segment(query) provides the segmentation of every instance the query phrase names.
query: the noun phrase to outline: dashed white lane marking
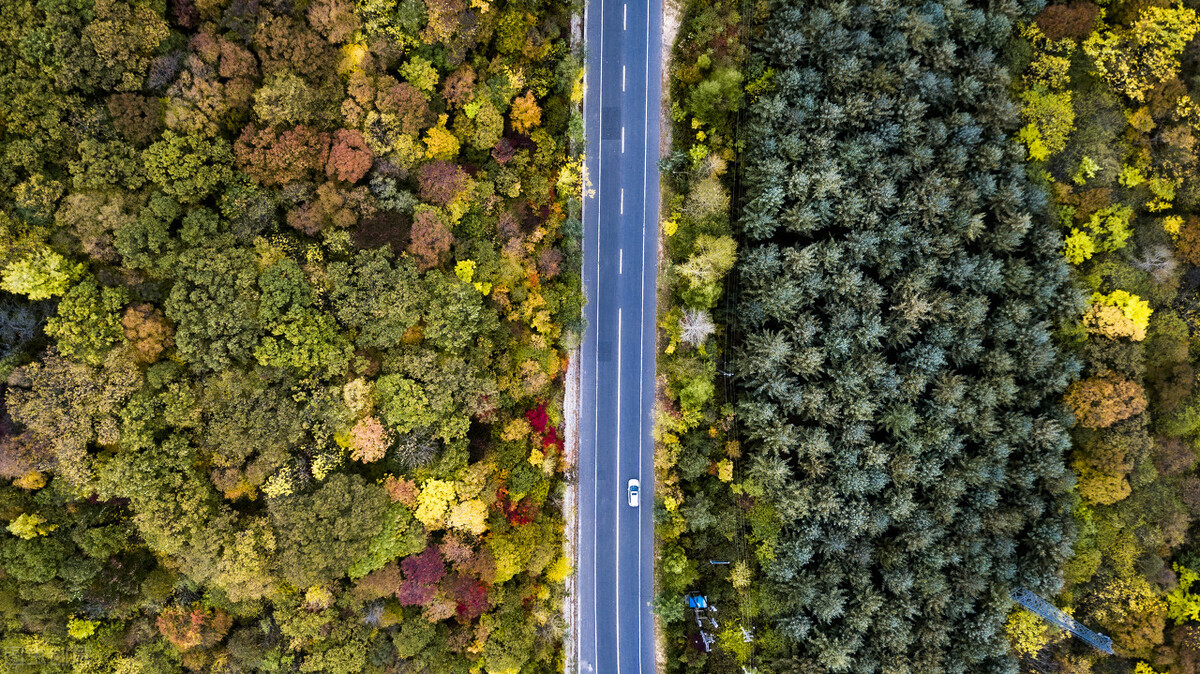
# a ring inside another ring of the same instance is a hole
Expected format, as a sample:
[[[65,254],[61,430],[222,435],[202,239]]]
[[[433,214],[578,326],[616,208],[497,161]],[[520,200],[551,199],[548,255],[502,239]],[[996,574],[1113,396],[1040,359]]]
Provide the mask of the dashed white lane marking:
[[[622,187],[620,191],[620,195],[619,214],[623,214],[624,191]]]

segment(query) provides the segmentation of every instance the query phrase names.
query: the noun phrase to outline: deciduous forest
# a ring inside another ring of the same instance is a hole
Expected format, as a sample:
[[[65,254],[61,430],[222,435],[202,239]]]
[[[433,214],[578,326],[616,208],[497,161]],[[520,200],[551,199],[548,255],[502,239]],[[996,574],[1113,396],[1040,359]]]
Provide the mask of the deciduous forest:
[[[0,6],[0,350],[4,386],[0,437],[0,643],[5,671],[20,672],[546,672],[562,670],[562,599],[571,561],[563,558],[562,372],[580,326],[578,217],[581,61],[570,35],[573,4],[523,0],[6,0]]]
[[[1017,672],[1184,674],[1200,670],[1200,476],[1196,471],[1200,416],[1195,355],[1200,299],[1200,183],[1196,179],[1196,137],[1200,137],[1200,5],[1166,1],[974,2],[811,1],[687,5],[671,68],[675,152],[663,162],[666,273],[661,337],[659,435],[660,616],[667,627],[670,672]],[[1008,594],[1019,586],[1038,592],[1084,624],[1112,637],[1115,655],[1106,656],[1013,604]],[[699,590],[721,609],[710,652],[680,594]],[[726,279],[704,296],[698,279]]]

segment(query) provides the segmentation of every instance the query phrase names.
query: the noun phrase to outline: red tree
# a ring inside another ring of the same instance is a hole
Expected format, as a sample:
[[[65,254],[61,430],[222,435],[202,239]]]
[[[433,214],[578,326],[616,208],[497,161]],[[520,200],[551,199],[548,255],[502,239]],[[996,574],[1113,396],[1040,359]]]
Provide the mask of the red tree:
[[[396,592],[397,599],[404,605],[424,605],[434,598],[438,583],[445,575],[445,565],[436,546],[432,546],[420,553],[406,557],[400,563],[405,578]]]
[[[427,270],[438,266],[442,256],[449,251],[454,239],[452,234],[437,214],[431,211],[421,211],[416,215],[410,234],[411,238],[408,249],[416,258],[419,267]]]
[[[173,606],[166,608],[157,616],[156,625],[160,633],[180,650],[184,651],[197,647],[209,647],[221,641],[232,625],[232,620],[228,614],[219,610],[214,611],[206,610],[197,603],[189,607]]]
[[[324,169],[328,159],[330,140],[329,135],[306,126],[301,125],[277,135],[272,129],[258,130],[253,124],[246,127],[235,144],[235,153],[239,168],[262,185],[277,186],[300,180],[309,180]]]
[[[456,616],[460,623],[466,623],[481,615],[490,607],[488,600],[488,587],[477,579],[466,575],[458,574],[451,574],[444,579],[441,584],[441,591],[456,604]]]
[[[530,410],[525,413],[526,418],[537,433],[544,433],[546,428],[549,423],[549,418],[544,404],[539,404],[537,408]]]
[[[468,176],[460,167],[452,162],[437,160],[422,165],[418,171],[419,194],[422,200],[444,207],[450,203],[467,184]]]
[[[356,130],[338,129],[333,136],[333,143],[326,166],[326,175],[331,178],[352,183],[356,182],[366,175],[372,165],[373,155],[361,133]]]
[[[375,103],[380,112],[396,115],[400,123],[400,131],[406,135],[417,136],[426,128],[432,125],[436,118],[422,92],[414,86],[406,82],[396,82],[390,86],[383,88],[377,93]]]

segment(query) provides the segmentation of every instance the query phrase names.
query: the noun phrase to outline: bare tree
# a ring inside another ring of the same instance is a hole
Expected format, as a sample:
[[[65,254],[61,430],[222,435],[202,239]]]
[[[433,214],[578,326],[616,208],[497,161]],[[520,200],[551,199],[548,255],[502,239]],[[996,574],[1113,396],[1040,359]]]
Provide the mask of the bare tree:
[[[1170,278],[1178,265],[1170,247],[1163,244],[1157,244],[1143,250],[1140,256],[1133,262],[1133,266],[1151,274],[1156,282],[1162,283]]]
[[[708,312],[704,310],[686,309],[680,321],[681,341],[692,346],[699,346],[715,331],[715,327]]]

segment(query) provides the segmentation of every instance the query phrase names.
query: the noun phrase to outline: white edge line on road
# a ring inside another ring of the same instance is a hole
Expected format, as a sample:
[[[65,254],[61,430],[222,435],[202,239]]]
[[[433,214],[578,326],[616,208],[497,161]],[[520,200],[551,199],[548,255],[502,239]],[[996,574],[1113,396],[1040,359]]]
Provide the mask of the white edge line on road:
[[[614,549],[616,554],[615,593],[614,603],[615,607],[617,636],[616,640],[617,662],[617,673],[621,671],[620,604],[621,593],[620,568],[620,527],[622,507],[621,499],[619,497],[616,501],[617,510],[614,537]],[[620,436],[621,426],[621,415],[620,398],[622,371],[622,362],[621,358],[622,346],[622,309],[618,305],[617,354],[617,379],[616,386],[617,394],[616,439],[616,458],[618,487],[621,480],[620,466],[621,442]],[[637,591],[640,593],[640,584]]]
[[[602,172],[601,151],[603,143],[603,132],[597,134],[597,145],[594,160],[596,170],[596,281],[595,296],[596,306],[596,346],[593,394],[593,487],[598,483],[598,454],[596,444],[599,433],[598,416],[599,349],[600,343],[599,327],[600,259],[600,193],[602,185],[601,176]],[[593,521],[592,578],[593,646],[592,659],[599,660],[598,636],[598,591],[596,567],[596,552],[598,548],[598,533]],[[600,69],[598,82],[601,117],[601,131],[603,127],[603,66],[604,0],[600,0],[600,37],[598,58]],[[599,505],[597,495],[592,493],[594,519]]]
[[[655,4],[651,1],[648,5],[646,31],[647,58],[645,60],[645,80],[643,88],[644,102],[644,131],[643,184],[642,261],[640,293],[639,368],[639,390],[638,403],[639,407],[638,442],[638,472],[642,469],[643,453],[645,411],[642,407],[645,365],[645,328],[646,324],[645,307],[646,261],[646,223],[648,216],[654,217],[657,231],[657,209],[648,214],[647,183],[648,163],[650,152],[648,132],[649,122],[649,63],[654,45],[650,41],[650,32],[651,18],[649,5]],[[638,517],[638,562],[637,572],[639,597],[642,587],[642,514],[639,508]],[[638,668],[642,671],[642,618],[646,608],[639,605],[637,614]]]

